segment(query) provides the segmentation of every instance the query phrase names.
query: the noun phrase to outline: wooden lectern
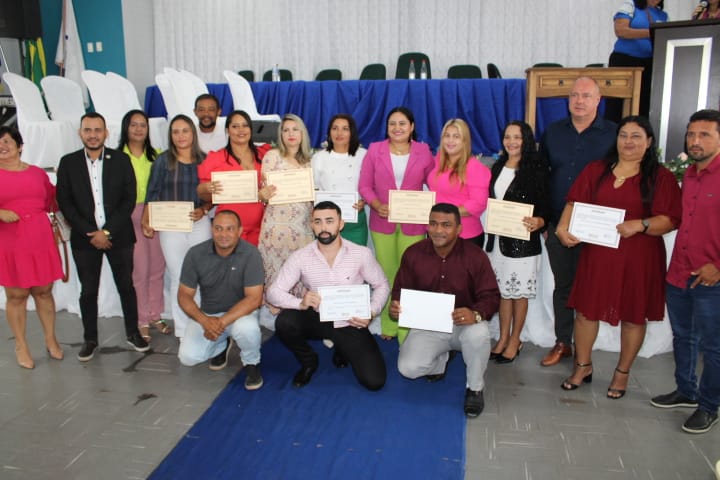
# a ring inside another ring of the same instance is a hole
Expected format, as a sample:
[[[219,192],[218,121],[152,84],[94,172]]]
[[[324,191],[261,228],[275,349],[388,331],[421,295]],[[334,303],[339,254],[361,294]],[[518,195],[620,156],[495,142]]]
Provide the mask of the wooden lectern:
[[[596,80],[600,86],[601,96],[606,97],[623,98],[623,116],[639,113],[639,107],[642,67],[579,68],[570,68],[536,67],[525,70],[527,75],[525,120],[535,131],[537,98],[560,97],[567,97],[574,81],[579,77],[584,76],[590,77]]]

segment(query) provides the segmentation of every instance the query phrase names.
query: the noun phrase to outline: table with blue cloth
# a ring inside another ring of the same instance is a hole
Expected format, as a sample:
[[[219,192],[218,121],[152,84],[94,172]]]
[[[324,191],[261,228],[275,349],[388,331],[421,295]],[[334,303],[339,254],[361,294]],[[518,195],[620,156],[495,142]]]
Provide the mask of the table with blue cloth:
[[[525,119],[526,80],[522,79],[433,79],[429,80],[362,80],[326,81],[250,82],[259,113],[293,113],[301,117],[306,123],[313,147],[319,147],[325,140],[328,124],[332,116],[339,113],[349,113],[356,120],[362,145],[366,146],[385,137],[385,122],[388,111],[397,106],[406,106],[414,113],[418,139],[428,143],[434,151],[439,144],[442,127],[449,118],[462,118],[470,124],[474,153],[492,154],[500,151],[502,130],[509,121]],[[548,124],[568,115],[566,99],[541,99],[538,104],[536,139]],[[150,117],[167,116],[160,90],[154,85],[146,90],[145,111]],[[224,115],[233,110],[232,96],[227,84],[208,84],[209,92],[218,97]]]

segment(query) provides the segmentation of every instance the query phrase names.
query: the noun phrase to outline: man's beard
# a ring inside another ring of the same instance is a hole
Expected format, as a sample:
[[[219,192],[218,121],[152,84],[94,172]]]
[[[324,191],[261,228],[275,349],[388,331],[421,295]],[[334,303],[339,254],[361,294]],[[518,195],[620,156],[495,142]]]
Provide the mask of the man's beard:
[[[333,235],[328,232],[322,231],[324,232],[320,232],[320,234],[316,235],[316,240],[317,238],[318,242],[324,245],[328,245],[334,242],[337,237],[338,237],[339,233],[339,232]],[[322,237],[319,235],[323,235],[321,234],[328,234],[328,236]]]

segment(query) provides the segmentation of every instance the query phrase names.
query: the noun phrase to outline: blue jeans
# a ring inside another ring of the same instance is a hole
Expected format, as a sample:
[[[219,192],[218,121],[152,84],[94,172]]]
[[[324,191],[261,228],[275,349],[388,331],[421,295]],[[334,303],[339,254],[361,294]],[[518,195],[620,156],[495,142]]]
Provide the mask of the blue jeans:
[[[696,279],[693,277],[688,281],[687,288],[683,289],[667,284],[666,298],[669,317],[673,333],[673,347],[676,366],[675,375],[678,391],[685,396],[698,401],[700,409],[715,414],[720,406],[720,283],[710,287],[699,285],[692,289],[688,286]],[[699,352],[703,354],[703,369],[699,384],[696,374],[696,367]]]
[[[181,340],[178,356],[181,363],[186,366],[193,366],[203,362],[219,354],[226,348],[228,335],[233,338],[240,349],[240,355],[243,365],[256,365],[260,363],[261,356],[260,351],[262,337],[258,320],[260,311],[256,310],[251,313],[234,321],[225,330],[214,342],[204,337],[204,328],[197,322],[191,319],[186,328],[185,334]],[[212,314],[219,317],[223,314]]]

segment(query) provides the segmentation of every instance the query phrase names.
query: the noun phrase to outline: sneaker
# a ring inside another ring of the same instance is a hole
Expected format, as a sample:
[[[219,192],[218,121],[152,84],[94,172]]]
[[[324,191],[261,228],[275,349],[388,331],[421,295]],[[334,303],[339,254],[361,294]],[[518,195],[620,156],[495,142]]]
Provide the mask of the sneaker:
[[[213,371],[220,371],[226,367],[229,359],[229,353],[231,349],[232,342],[230,338],[227,338],[227,344],[225,349],[220,353],[211,359],[209,365],[209,369]]]
[[[255,365],[249,365],[245,366],[246,373],[245,386],[246,390],[256,390],[262,387],[263,383],[263,379],[261,375],[260,364]]]
[[[130,347],[137,352],[143,353],[148,351],[150,348],[149,344],[145,340],[139,332],[138,330],[127,337],[127,342]]]
[[[670,393],[653,397],[650,402],[654,406],[658,408],[680,408],[678,407],[695,408],[699,407],[697,402],[683,395],[676,390]]]
[[[478,417],[484,408],[484,400],[482,391],[473,391],[468,388],[466,391],[464,403],[464,411],[465,415],[469,418],[473,418]]]
[[[696,434],[704,433],[710,430],[718,421],[718,417],[717,413],[711,413],[698,408],[686,421],[681,428],[686,432]]]
[[[98,347],[98,343],[95,341],[85,341],[77,355],[77,359],[82,362],[86,362],[90,360],[94,357],[94,354]]]

